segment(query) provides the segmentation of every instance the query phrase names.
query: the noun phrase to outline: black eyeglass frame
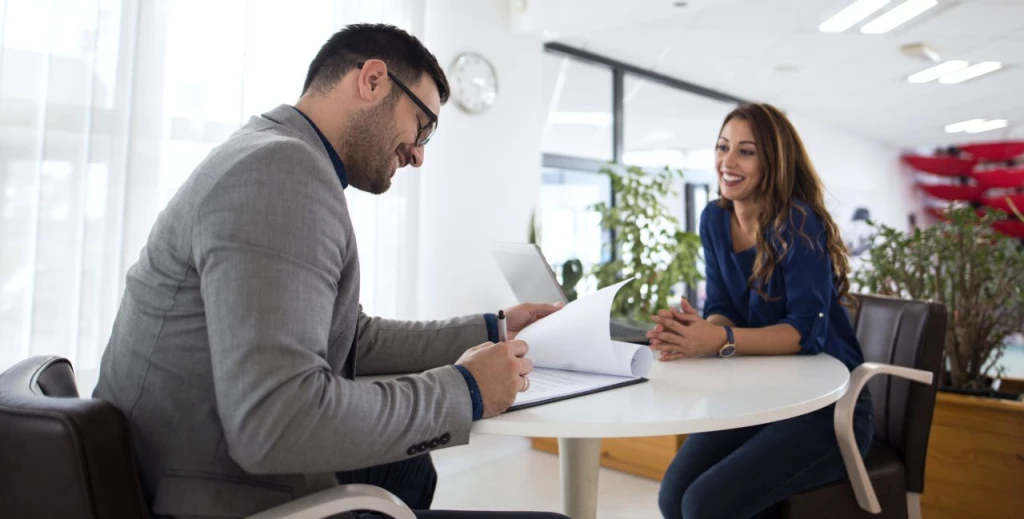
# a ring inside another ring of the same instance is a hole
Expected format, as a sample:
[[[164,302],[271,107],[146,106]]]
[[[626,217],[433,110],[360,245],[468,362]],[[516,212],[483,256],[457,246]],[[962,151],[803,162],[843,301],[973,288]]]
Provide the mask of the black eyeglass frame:
[[[423,126],[419,126],[419,122],[417,121],[418,130],[416,144],[421,147],[426,145],[430,140],[437,129],[438,123],[438,116],[428,108],[422,100],[417,96],[397,77],[388,69],[387,75],[427,116],[429,121],[427,125]],[[365,62],[357,62],[357,68],[361,70]],[[422,136],[425,130],[430,130],[425,136]]]

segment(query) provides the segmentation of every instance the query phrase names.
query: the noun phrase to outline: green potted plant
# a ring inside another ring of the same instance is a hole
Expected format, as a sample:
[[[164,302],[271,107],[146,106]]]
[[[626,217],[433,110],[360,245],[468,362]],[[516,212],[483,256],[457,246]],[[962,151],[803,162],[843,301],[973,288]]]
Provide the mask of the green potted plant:
[[[640,334],[650,327],[650,316],[677,300],[678,296],[672,291],[681,283],[694,284],[703,279],[696,265],[701,245],[699,235],[679,230],[679,221],[668,210],[665,204],[680,200],[680,193],[674,187],[683,174],[668,167],[653,171],[610,164],[599,171],[610,177],[614,196],[614,204],[599,203],[591,207],[601,215],[601,228],[614,233],[614,253],[610,261],[594,266],[591,271],[602,288],[626,279],[635,279],[619,289],[612,307],[613,329],[626,336]],[[606,439],[602,441],[601,466],[659,480],[684,439],[681,434],[655,437]],[[557,452],[557,443],[551,438],[534,438],[533,447],[548,452]],[[563,279],[574,279],[563,274]]]
[[[595,266],[592,273],[597,278],[599,287],[605,287],[626,279],[635,279],[620,289],[612,306],[612,316],[644,328],[649,325],[651,315],[668,307],[679,295],[672,291],[681,283],[694,284],[703,279],[696,265],[701,245],[698,235],[680,230],[678,221],[665,206],[666,201],[679,200],[680,194],[675,187],[676,181],[683,178],[682,172],[668,167],[655,171],[609,164],[599,172],[610,177],[615,198],[614,204],[600,203],[592,207],[600,214],[602,227],[613,232],[615,250],[611,260]]]
[[[947,373],[940,377],[929,442],[925,488],[922,502],[923,516],[989,518],[1010,517],[1020,513],[1020,482],[1024,480],[1024,402],[1018,401],[1020,394],[996,390],[991,374],[1001,376],[998,364],[1009,336],[1024,329],[1024,249],[1018,241],[992,231],[990,223],[1001,216],[991,212],[979,216],[973,207],[949,207],[948,220],[925,229],[903,232],[884,225],[873,225],[877,232],[871,248],[866,253],[865,266],[853,275],[854,284],[860,291],[900,297],[936,300],[945,304],[949,315],[943,355]]]
[[[867,252],[864,268],[855,273],[853,281],[861,290],[877,294],[919,299],[931,299],[944,303],[950,316],[944,351],[944,363],[950,373],[943,389],[977,392],[988,392],[991,381],[986,375],[997,365],[1008,337],[1024,329],[1024,252],[1017,240],[993,232],[989,226],[997,217],[997,213],[987,213],[980,217],[972,207],[951,207],[946,213],[948,220],[927,228],[906,233],[884,225],[872,224],[877,233],[872,246]]]

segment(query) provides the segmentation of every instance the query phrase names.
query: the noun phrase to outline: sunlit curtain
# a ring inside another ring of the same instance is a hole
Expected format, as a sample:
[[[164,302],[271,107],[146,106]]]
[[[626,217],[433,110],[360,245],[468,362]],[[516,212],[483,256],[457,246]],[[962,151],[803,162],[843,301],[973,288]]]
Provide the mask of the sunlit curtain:
[[[31,354],[55,354],[70,358],[78,370],[96,369],[123,291],[126,270],[137,258],[157,214],[204,156],[250,117],[298,98],[309,62],[323,42],[342,25],[362,21],[389,22],[421,34],[423,0],[0,0],[0,252],[0,370]],[[415,313],[404,287],[415,287],[415,212],[418,194],[416,175],[398,175],[394,189],[382,198],[348,191],[363,263],[363,301],[370,312],[404,318]]]

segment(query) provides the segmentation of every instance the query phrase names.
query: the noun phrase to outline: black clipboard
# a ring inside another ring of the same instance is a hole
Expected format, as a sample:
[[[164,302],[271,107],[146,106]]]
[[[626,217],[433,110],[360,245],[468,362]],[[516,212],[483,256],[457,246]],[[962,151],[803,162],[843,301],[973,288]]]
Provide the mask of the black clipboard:
[[[647,382],[648,378],[640,377],[641,378],[631,379],[606,386],[591,389],[580,392],[527,403],[512,406],[506,410],[506,413],[570,399],[597,393]]]

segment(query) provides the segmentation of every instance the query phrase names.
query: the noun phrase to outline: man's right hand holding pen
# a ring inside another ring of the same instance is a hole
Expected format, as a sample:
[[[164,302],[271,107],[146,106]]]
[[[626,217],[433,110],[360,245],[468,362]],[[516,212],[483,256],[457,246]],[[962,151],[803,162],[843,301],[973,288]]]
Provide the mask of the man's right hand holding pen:
[[[470,348],[455,363],[468,369],[477,383],[484,405],[483,418],[495,416],[507,410],[514,402],[517,394],[529,389],[529,374],[533,368],[532,362],[526,357],[529,347],[523,340],[508,340],[509,332],[514,335],[531,323],[560,309],[561,305],[522,304],[498,313],[498,343],[487,342]]]

